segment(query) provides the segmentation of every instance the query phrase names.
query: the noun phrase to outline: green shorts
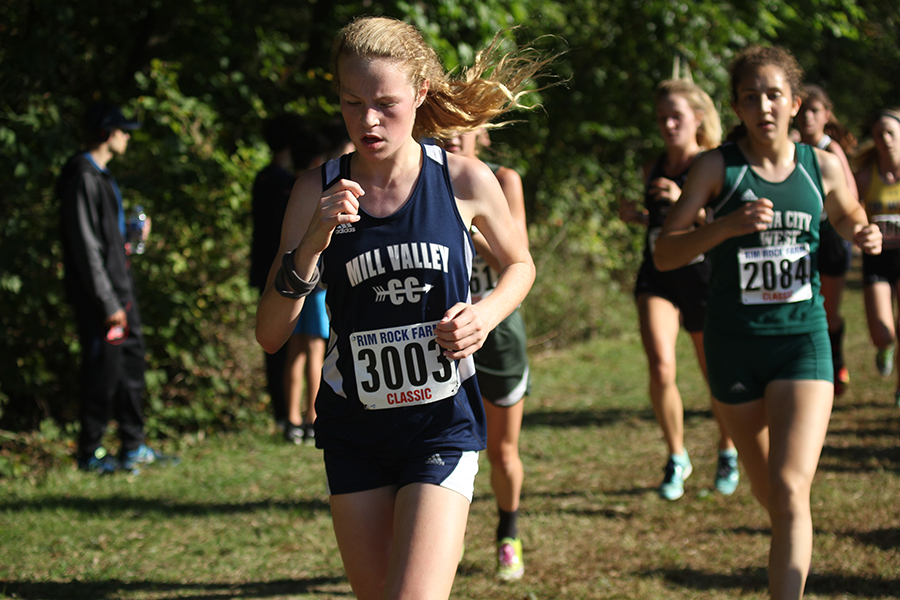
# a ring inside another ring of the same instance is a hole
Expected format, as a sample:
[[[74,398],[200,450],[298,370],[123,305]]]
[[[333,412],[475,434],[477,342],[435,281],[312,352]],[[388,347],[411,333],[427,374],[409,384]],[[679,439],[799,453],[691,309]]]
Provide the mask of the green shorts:
[[[488,336],[483,346],[474,355],[474,359],[479,387],[483,398],[498,406],[511,406],[521,400],[530,390],[530,379],[526,343],[525,322],[517,309],[496,327]]]
[[[740,404],[764,397],[766,385],[775,380],[823,380],[833,383],[833,368],[830,341],[826,330],[803,334],[783,335],[735,335],[707,330],[704,334],[704,346],[708,368],[710,389],[715,399],[728,404]]]

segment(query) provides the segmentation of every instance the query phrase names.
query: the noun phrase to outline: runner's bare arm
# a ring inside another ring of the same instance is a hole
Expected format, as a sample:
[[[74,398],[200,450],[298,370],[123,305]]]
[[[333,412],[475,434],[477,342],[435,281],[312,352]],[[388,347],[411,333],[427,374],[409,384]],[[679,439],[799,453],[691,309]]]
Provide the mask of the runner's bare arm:
[[[507,201],[512,217],[525,235],[527,240],[527,228],[522,181],[518,173],[512,169],[504,167],[500,167],[495,174]],[[485,238],[480,234],[476,228],[472,234],[473,243],[477,252],[494,271],[499,271],[501,267]]]
[[[850,189],[850,184],[847,180],[845,171],[838,157],[831,153],[816,149],[822,174],[822,179],[825,196],[825,209],[832,224],[840,235],[846,239],[852,241],[861,249],[870,254],[880,254],[882,238],[881,232],[875,224],[870,224],[863,206],[854,197]]]
[[[489,168],[479,161],[448,154],[451,178],[459,211],[467,226],[476,225],[489,244],[500,266],[498,283],[493,292],[474,306],[461,303],[449,308],[444,319],[438,327],[438,343],[446,350],[445,355],[452,359],[462,358],[475,352],[483,343],[488,333],[523,301],[534,281],[535,269],[528,247],[526,235],[513,218],[499,182]]]
[[[294,271],[305,281],[310,281],[314,275],[319,256],[330,243],[333,230],[341,223],[351,223],[358,220],[358,197],[364,193],[361,187],[354,181],[341,180],[327,190],[322,191],[320,170],[316,169],[303,173],[295,184],[285,213],[279,250],[269,274],[266,288],[260,300],[257,311],[256,332],[257,340],[266,352],[275,353],[290,336],[304,302],[303,298],[295,300],[282,296],[273,287],[275,276],[282,264],[284,253],[297,249],[294,255]]]
[[[728,238],[764,230],[773,217],[772,204],[768,199],[761,199],[745,205],[726,216],[700,228],[694,228],[698,213],[710,200],[718,195],[723,183],[725,167],[723,155],[717,151],[711,151],[698,158],[688,175],[681,196],[671,209],[655,246],[654,261],[658,269],[665,271],[685,266],[698,256],[710,250]]]

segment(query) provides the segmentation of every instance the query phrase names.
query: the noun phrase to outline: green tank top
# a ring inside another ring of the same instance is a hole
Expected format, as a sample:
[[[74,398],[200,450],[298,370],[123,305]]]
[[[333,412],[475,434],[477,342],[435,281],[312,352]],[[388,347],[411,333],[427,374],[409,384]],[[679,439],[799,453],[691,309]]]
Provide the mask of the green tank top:
[[[497,171],[501,168],[501,165],[487,161],[481,161],[483,162],[490,168],[495,175],[496,175]]]
[[[709,203],[708,209],[716,219],[726,216],[745,203],[765,197],[774,203],[774,219],[767,230],[729,239],[709,252],[712,274],[706,318],[706,329],[731,334],[790,335],[827,329],[823,301],[819,293],[818,259],[820,216],[823,210],[824,195],[819,164],[813,148],[804,144],[796,144],[796,168],[783,182],[772,183],[755,174],[737,144],[728,143],[719,148],[725,160],[725,175],[721,193]]]

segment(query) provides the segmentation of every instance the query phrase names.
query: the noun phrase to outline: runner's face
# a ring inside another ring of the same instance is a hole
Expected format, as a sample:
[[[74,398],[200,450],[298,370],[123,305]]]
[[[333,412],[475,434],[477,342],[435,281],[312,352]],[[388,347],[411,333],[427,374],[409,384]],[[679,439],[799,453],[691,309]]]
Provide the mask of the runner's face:
[[[880,155],[885,158],[891,158],[893,163],[900,161],[900,122],[890,117],[881,117],[874,125],[872,129],[873,138],[877,150]]]
[[[800,109],[800,100],[792,94],[790,84],[781,68],[775,65],[765,65],[751,70],[744,74],[737,86],[737,99],[733,105],[733,110],[746,127],[749,137],[768,144],[777,139],[788,139],[790,122]]]
[[[669,94],[658,101],[656,108],[656,119],[661,134],[667,147],[685,148],[696,143],[698,129],[703,117],[691,108],[686,98],[679,94]]]
[[[816,141],[824,134],[824,128],[830,117],[830,112],[826,109],[821,101],[815,100],[809,100],[801,105],[799,112],[795,121],[803,139],[812,142]]]
[[[375,158],[383,158],[393,153],[404,143],[410,140],[418,106],[424,101],[427,85],[416,91],[410,83],[402,63],[384,58],[344,57],[339,62],[341,87],[340,102],[343,117],[352,142],[360,153]]]
[[[449,138],[439,138],[436,140],[447,152],[471,158],[476,158],[478,132],[472,132],[464,134],[459,134]]]

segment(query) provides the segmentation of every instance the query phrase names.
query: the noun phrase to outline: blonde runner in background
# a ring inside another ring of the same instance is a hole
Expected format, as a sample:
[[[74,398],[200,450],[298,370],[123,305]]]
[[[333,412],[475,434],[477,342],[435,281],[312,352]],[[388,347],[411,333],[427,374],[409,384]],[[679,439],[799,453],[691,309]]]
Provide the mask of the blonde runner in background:
[[[718,113],[709,96],[696,85],[686,80],[666,80],[658,86],[655,101],[657,124],[666,146],[665,154],[644,165],[645,197],[643,210],[638,210],[634,202],[621,202],[620,215],[624,221],[645,225],[647,229],[643,262],[639,270],[634,291],[639,315],[641,335],[648,362],[650,400],[667,446],[669,455],[658,491],[661,498],[672,501],[684,496],[684,481],[691,475],[693,468],[684,443],[684,408],[676,380],[676,344],[679,330],[682,325],[691,337],[700,367],[705,377],[707,373],[702,331],[709,286],[710,266],[705,257],[699,257],[690,264],[670,272],[660,272],[653,263],[654,245],[666,217],[681,195],[681,190],[692,164],[701,153],[717,146],[721,139],[721,127]],[[732,494],[739,482],[737,453],[713,401],[712,407],[719,431],[717,467],[714,482],[715,489],[726,495]],[[699,210],[695,220],[696,226],[702,226],[706,212]]]

